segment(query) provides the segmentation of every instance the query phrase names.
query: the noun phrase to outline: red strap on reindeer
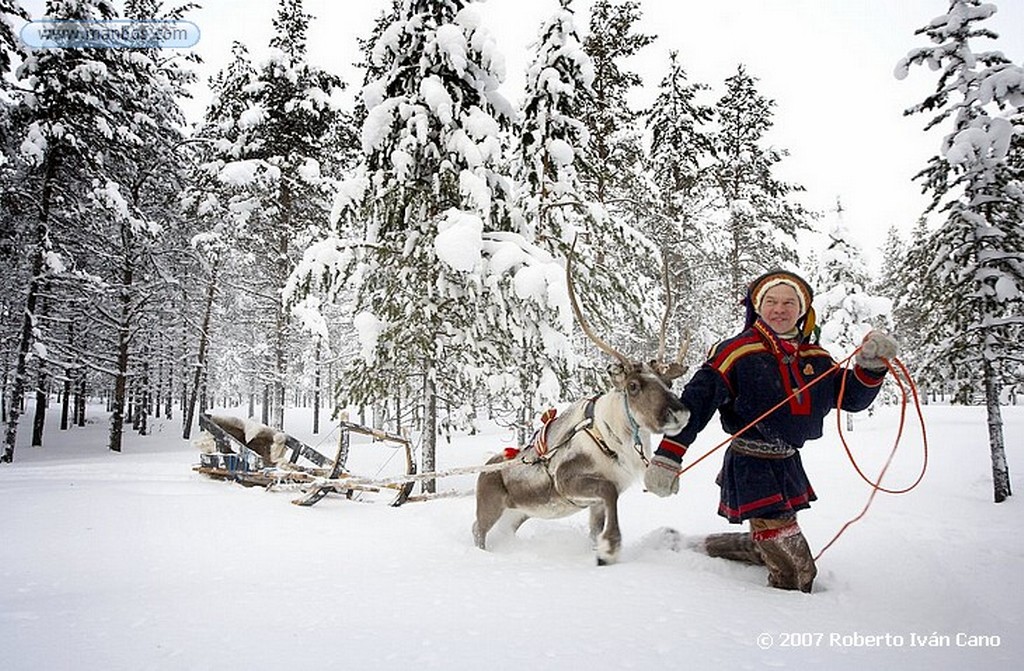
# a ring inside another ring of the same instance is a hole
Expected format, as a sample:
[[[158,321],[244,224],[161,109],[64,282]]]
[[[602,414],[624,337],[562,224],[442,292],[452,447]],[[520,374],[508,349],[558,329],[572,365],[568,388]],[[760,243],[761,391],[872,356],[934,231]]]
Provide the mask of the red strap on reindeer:
[[[549,451],[549,447],[547,437],[548,430],[550,425],[557,415],[557,410],[554,408],[550,408],[541,415],[540,419],[542,426],[538,434],[534,445],[535,451],[538,457],[545,457]]]

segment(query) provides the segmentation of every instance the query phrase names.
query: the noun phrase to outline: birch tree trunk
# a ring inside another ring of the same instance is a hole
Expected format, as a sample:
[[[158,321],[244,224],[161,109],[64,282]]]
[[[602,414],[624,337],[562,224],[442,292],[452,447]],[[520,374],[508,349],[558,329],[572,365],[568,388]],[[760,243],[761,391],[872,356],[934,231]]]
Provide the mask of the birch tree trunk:
[[[437,419],[437,401],[436,388],[432,368],[427,368],[424,386],[425,414],[423,432],[423,444],[422,467],[423,472],[434,472],[436,467]],[[436,493],[436,479],[423,480],[422,489],[424,493]]]
[[[1010,478],[1006,456],[1003,429],[999,399],[1000,386],[997,380],[991,363],[986,361],[985,368],[985,391],[987,411],[987,421],[992,468],[995,503],[1000,503],[1006,500],[1011,494]]]

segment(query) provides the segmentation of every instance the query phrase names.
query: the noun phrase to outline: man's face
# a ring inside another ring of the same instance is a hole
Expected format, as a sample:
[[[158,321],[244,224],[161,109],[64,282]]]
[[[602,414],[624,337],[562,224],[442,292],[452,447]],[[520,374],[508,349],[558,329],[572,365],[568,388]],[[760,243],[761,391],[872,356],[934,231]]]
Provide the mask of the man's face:
[[[800,316],[800,305],[797,293],[793,287],[784,284],[780,284],[770,288],[764,295],[757,312],[775,332],[781,334],[788,333],[794,329]]]

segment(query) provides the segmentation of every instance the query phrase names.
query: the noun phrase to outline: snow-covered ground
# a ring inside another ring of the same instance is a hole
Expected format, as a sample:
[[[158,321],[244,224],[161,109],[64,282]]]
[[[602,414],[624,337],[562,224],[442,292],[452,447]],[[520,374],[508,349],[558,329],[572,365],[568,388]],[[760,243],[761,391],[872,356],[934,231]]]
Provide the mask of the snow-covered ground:
[[[560,521],[529,521],[516,536],[496,537],[490,553],[473,548],[470,531],[475,506],[471,496],[389,507],[382,501],[358,502],[331,496],[310,509],[289,504],[295,492],[270,492],[207,479],[191,470],[199,455],[179,434],[178,422],[166,422],[147,438],[131,434],[121,455],[105,450],[106,417],[93,410],[89,426],[61,432],[49,426],[44,449],[29,448],[26,422],[14,463],[0,469],[0,669],[283,669],[287,668],[488,669],[927,669],[1014,668],[1024,654],[1021,597],[1024,592],[1024,549],[1018,498],[1024,494],[1024,407],[1005,407],[1006,437],[1017,498],[993,505],[983,408],[927,406],[931,467],[922,485],[907,496],[879,496],[865,519],[854,526],[821,558],[815,593],[808,595],[768,589],[763,571],[661,546],[659,529],[670,526],[689,536],[730,529],[715,513],[717,454],[685,475],[679,496],[661,500],[635,487],[622,498],[623,557],[615,566],[596,567],[583,514]],[[832,427],[828,436],[804,449],[805,464],[821,499],[800,520],[813,546],[820,547],[861,508],[870,492],[847,461]],[[882,407],[872,418],[862,413],[848,438],[868,473],[876,474],[895,437],[896,409]],[[510,442],[497,430],[455,440],[438,453],[441,467],[473,465]],[[921,444],[911,425],[886,483],[896,487],[912,480],[920,466]],[[287,416],[291,433],[328,453],[337,437],[308,435],[309,417],[296,410]],[[370,464],[388,460],[387,448],[359,443],[352,449]],[[721,438],[709,430],[690,453],[701,454]],[[471,476],[441,481],[441,489],[472,487]]]

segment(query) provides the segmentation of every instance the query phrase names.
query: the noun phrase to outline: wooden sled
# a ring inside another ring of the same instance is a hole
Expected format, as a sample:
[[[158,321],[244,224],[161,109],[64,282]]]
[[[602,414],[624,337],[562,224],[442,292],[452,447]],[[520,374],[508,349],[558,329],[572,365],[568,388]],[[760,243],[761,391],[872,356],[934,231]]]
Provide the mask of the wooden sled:
[[[345,469],[350,454],[352,434],[369,436],[376,442],[387,442],[404,450],[406,476],[415,475],[415,469],[410,442],[406,438],[347,422],[339,423],[340,436],[336,453],[332,459],[282,431],[287,459],[268,465],[266,456],[260,454],[244,441],[244,432],[239,432],[238,423],[245,423],[237,418],[215,418],[202,413],[199,418],[199,428],[211,436],[216,446],[216,453],[200,452],[200,463],[192,469],[211,478],[232,481],[248,487],[281,488],[288,485],[306,488],[304,494],[293,502],[302,506],[312,506],[330,494],[342,494],[351,499],[358,492],[380,493],[395,490],[395,495],[390,505],[399,506],[409,500],[415,481],[405,481],[380,485],[368,483],[368,479],[354,476]]]

